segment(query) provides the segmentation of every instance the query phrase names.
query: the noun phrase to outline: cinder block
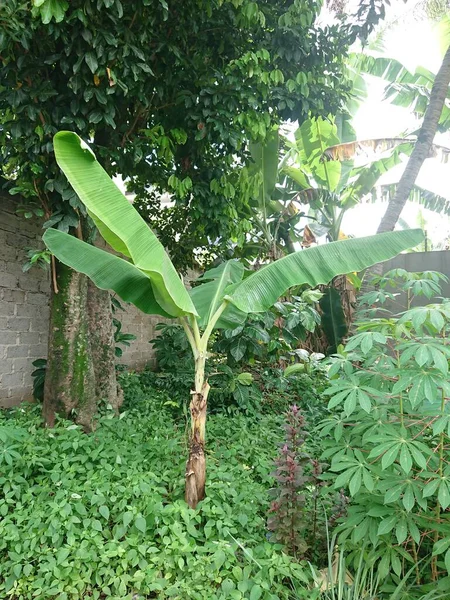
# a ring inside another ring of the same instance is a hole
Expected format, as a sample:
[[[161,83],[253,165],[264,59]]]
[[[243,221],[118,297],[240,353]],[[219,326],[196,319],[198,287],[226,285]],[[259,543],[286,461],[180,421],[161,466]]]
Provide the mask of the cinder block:
[[[6,357],[9,358],[23,358],[28,357],[29,347],[26,345],[15,345],[13,346],[8,346],[7,348]]]
[[[7,398],[0,400],[0,406],[3,408],[9,408],[17,406],[21,403],[24,396],[24,391],[22,387],[10,388],[8,393],[10,394]]]
[[[49,272],[45,272],[43,280],[40,281],[39,286],[39,292],[46,294],[47,298],[49,297],[50,293],[50,279]]]
[[[18,276],[10,273],[1,272],[3,273],[0,273],[0,287],[3,287],[11,289],[17,288],[18,284]]]
[[[24,375],[22,371],[14,372],[9,374],[5,374],[1,376],[1,381],[0,383],[2,388],[5,387],[21,387],[23,384],[23,377]]]
[[[30,273],[24,273],[18,277],[18,284],[20,289],[33,292],[38,292],[39,288],[40,279],[36,278]]]
[[[22,332],[20,333],[19,334],[19,343],[22,344],[32,345],[39,344],[41,340],[41,338],[40,340],[41,334],[38,332]]]
[[[33,358],[15,358],[13,362],[13,373],[16,374],[20,373],[23,375],[24,372],[29,372],[33,369],[33,365],[32,364]],[[22,378],[22,382],[23,384],[23,380]]]
[[[28,356],[33,360],[37,359],[38,358],[47,358],[48,349],[47,344],[42,343],[44,344],[30,345],[29,348],[29,352]]]
[[[17,332],[26,332],[30,330],[30,318],[24,317],[8,317],[8,329]]]
[[[5,240],[0,235],[0,245],[1,249],[2,257],[5,260],[17,260],[17,248],[15,245],[11,245],[7,244]]]
[[[1,226],[2,230],[10,232],[16,232],[20,227],[20,218],[16,215],[2,210],[1,219]]]
[[[35,317],[35,316],[39,317],[41,316],[39,310],[39,308],[34,305],[31,305],[27,303],[28,304],[17,304],[16,307],[16,316],[21,317]]]
[[[26,292],[19,289],[6,289],[6,287],[3,291],[2,298],[5,301],[15,303],[21,303],[25,302],[26,296]]]
[[[5,345],[16,345],[18,336],[17,332],[13,331],[0,331],[0,344]]]
[[[48,306],[49,304],[49,296],[42,293],[36,293],[30,292],[27,296],[27,302],[34,305],[43,306]]]
[[[0,375],[12,373],[13,369],[12,368],[13,362],[11,359],[7,359],[4,355],[6,354],[6,349],[11,347],[5,346],[0,346],[0,358],[1,356],[0,365]],[[1,349],[5,349],[4,351]]]
[[[14,303],[4,301],[0,301],[0,316],[10,316],[14,315]]]
[[[44,333],[48,335],[49,326],[48,319],[40,318],[38,319],[32,319],[31,322],[31,330],[29,331],[35,332]]]

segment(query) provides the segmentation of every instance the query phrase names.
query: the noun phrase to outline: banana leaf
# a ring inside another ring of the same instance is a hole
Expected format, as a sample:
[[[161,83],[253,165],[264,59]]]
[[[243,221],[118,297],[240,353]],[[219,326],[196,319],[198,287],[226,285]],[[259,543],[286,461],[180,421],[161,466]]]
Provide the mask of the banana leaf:
[[[114,290],[123,301],[132,303],[144,313],[170,317],[168,313],[163,310],[155,298],[151,282],[148,276],[132,264],[119,257],[84,242],[66,233],[54,229],[50,229],[45,232],[43,239],[48,249],[57,257],[59,261],[77,271],[86,275],[101,289]]]
[[[201,328],[206,328],[212,317],[223,301],[223,299],[231,285],[241,281],[244,273],[244,268],[242,264],[234,260],[230,260],[223,263],[217,267],[205,272],[197,281],[207,281],[207,283],[202,283],[191,289],[189,293],[198,313],[198,323]],[[216,324],[216,328],[235,328],[246,319],[246,314],[240,311],[232,305],[229,305]]]
[[[318,303],[322,311],[321,325],[329,344],[328,353],[332,354],[336,352],[338,346],[346,335],[348,331],[348,327],[346,322],[339,292],[334,287],[327,287],[324,292],[322,297]]]
[[[154,296],[163,311],[172,316],[179,316],[187,314],[196,314],[195,308],[181,280],[164,248],[145,222],[113,182],[98,162],[90,149],[75,133],[63,131],[56,134],[54,138],[54,148],[57,161],[75,191],[89,212],[106,242],[115,250],[129,257],[137,268],[147,275],[151,282]]]
[[[352,272],[358,272],[374,264],[390,259],[402,251],[414,247],[424,240],[423,230],[416,230],[383,233],[378,235],[335,242],[294,253],[284,257],[262,268],[234,287],[234,289],[224,297],[244,313],[255,313],[267,310],[290,288],[296,285],[307,284],[314,287],[320,284],[326,284],[337,275]]]

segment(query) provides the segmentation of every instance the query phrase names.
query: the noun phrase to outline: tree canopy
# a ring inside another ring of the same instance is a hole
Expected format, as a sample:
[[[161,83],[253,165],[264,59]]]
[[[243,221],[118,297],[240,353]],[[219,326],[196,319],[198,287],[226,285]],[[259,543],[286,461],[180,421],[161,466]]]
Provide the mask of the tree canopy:
[[[237,218],[240,203],[245,202],[245,174],[240,167],[247,162],[246,141],[264,139],[267,130],[282,119],[303,119],[309,114],[325,116],[338,110],[350,87],[343,74],[343,61],[350,38],[347,28],[337,25],[321,28],[316,25],[318,4],[306,1],[190,0],[179,4],[164,0],[139,0],[123,3],[119,0],[75,1],[55,0],[33,0],[32,7],[17,0],[6,0],[0,9],[0,143],[3,161],[3,174],[9,187],[43,207],[52,224],[66,230],[76,224],[81,207],[53,163],[52,137],[58,130],[69,129],[92,141],[97,154],[109,172],[131,179],[131,185],[157,229],[160,212],[157,192],[171,190],[179,205],[165,216],[164,228],[177,227],[184,240],[178,263],[186,262],[193,247],[238,235],[244,226]],[[60,202],[70,200],[72,210]]]

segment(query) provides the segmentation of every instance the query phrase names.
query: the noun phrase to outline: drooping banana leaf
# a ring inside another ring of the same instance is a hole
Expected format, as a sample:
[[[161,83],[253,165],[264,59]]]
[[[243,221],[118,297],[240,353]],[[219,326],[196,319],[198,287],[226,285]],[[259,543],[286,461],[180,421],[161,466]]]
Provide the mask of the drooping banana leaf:
[[[148,276],[132,264],[119,257],[86,243],[66,233],[54,229],[50,229],[45,232],[43,239],[48,249],[56,256],[59,261],[75,270],[88,276],[99,288],[116,292],[122,300],[133,304],[142,311],[148,314],[155,314],[167,317],[171,316],[163,310],[156,300],[153,291],[151,282]]]
[[[390,259],[402,251],[417,245],[424,239],[423,231],[417,229],[405,231],[384,233],[378,235],[335,242],[294,253],[284,257],[262,268],[237,285],[225,298],[232,303],[243,312],[248,313],[265,312],[290,288],[296,285],[308,284],[312,287],[330,282],[336,275],[351,272],[358,272],[374,264]]]
[[[214,314],[221,304],[228,288],[233,284],[240,282],[243,278],[244,268],[242,264],[234,260],[230,260],[221,264],[217,267],[205,272],[197,281],[208,281],[191,289],[189,293],[198,313],[198,323],[201,328],[206,328],[211,318]],[[226,328],[230,327],[234,328],[246,318],[246,314],[242,313],[235,306],[228,306],[217,323],[215,328]]]
[[[450,216],[450,199],[436,194],[429,190],[424,189],[419,186],[415,185],[412,190],[408,198],[408,201],[418,203],[426,209],[440,214],[444,214]],[[381,189],[381,195],[377,194],[378,195],[373,194],[369,199],[370,201],[377,202],[380,200],[388,201],[395,196],[396,184],[391,184],[389,185],[383,185]]]
[[[171,316],[180,316],[186,314],[196,314],[194,306],[178,275],[162,245],[145,222],[117,187],[97,161],[92,151],[75,133],[63,131],[56,134],[54,138],[54,148],[57,161],[80,199],[86,207],[107,243],[114,249],[130,257],[136,267],[142,271],[150,278],[155,299],[163,310]]]
[[[355,71],[378,77],[386,81],[385,97],[395,105],[407,108],[419,116],[423,116],[428,106],[430,93],[435,77],[433,73],[422,67],[418,67],[413,74],[399,62],[394,59],[372,56],[364,54],[351,54],[350,63]],[[443,108],[439,121],[439,131],[446,131],[450,125],[450,107],[446,104]],[[450,99],[450,88],[447,97]]]
[[[318,303],[322,311],[321,324],[329,344],[328,352],[332,354],[336,352],[338,346],[346,335],[348,330],[340,295],[336,289],[330,286],[325,289],[322,297]]]
[[[278,179],[279,139],[279,135],[278,130],[273,130],[268,133],[267,137],[263,143],[253,143],[249,145],[250,152],[254,162],[253,168],[261,177],[261,185],[258,198],[258,206],[262,213],[265,219],[268,213],[267,204],[271,199]]]
[[[292,179],[299,186],[301,190],[308,189],[312,186],[309,180],[307,175],[302,170],[295,167],[289,166],[285,166],[282,172]]]
[[[361,156],[368,156],[372,154],[382,154],[402,144],[412,144],[416,141],[402,138],[381,138],[379,139],[358,140],[350,142],[337,144],[326,148],[323,153],[323,159],[335,161],[346,161],[351,160]]]
[[[403,151],[409,155],[416,140],[407,138],[381,138],[379,139],[360,140],[352,142],[340,144],[326,148],[323,154],[324,158],[328,160],[348,161],[360,156],[370,156],[370,154],[382,154],[390,150],[395,149]],[[431,145],[428,157],[437,159],[442,163],[448,163],[450,155],[450,149],[440,145],[435,144]]]

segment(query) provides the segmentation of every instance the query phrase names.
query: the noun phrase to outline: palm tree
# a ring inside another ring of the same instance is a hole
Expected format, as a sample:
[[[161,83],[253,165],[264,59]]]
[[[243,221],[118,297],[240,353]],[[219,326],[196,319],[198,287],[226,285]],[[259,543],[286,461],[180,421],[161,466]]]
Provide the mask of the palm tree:
[[[408,199],[423,163],[429,157],[448,93],[450,81],[450,45],[446,52],[441,66],[435,78],[432,86],[428,105],[425,112],[422,125],[418,133],[415,145],[402,176],[397,186],[396,193],[388,205],[386,212],[381,221],[377,231],[379,233],[393,230]]]

